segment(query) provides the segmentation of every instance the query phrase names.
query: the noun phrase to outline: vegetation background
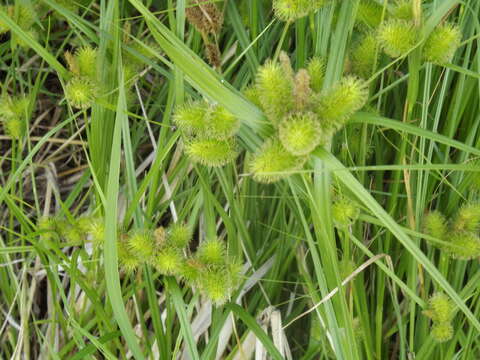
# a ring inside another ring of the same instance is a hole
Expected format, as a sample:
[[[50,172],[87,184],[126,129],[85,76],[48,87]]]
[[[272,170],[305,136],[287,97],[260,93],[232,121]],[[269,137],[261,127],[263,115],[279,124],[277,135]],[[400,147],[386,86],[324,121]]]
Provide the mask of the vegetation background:
[[[281,22],[273,14],[271,1],[231,0],[216,1],[225,18],[219,34],[206,40],[185,18],[191,3],[181,0],[11,1],[4,3],[17,9],[16,18],[8,15],[6,7],[0,9],[0,24],[9,28],[0,37],[0,74],[2,95],[29,96],[25,136],[13,138],[4,127],[0,136],[0,359],[248,359],[468,359],[480,359],[480,275],[478,259],[466,261],[452,259],[435,246],[435,239],[423,233],[424,213],[437,208],[449,219],[466,203],[478,202],[478,158],[480,154],[479,69],[480,2],[476,0],[413,0],[408,4],[423,11],[422,29],[427,34],[446,19],[458,25],[464,37],[452,61],[441,66],[418,60],[419,46],[397,59],[379,57],[369,80],[369,96],[367,109],[354,115],[335,137],[330,150],[318,148],[304,170],[270,186],[253,181],[248,170],[248,151],[224,168],[209,168],[194,164],[183,154],[181,136],[171,120],[176,106],[203,97],[221,104],[243,121],[238,137],[242,148],[253,152],[271,132],[261,111],[240,93],[254,80],[259,66],[283,50],[290,56],[295,69],[303,68],[314,54],[326,60],[325,84],[332,84],[350,70],[357,39],[369,10],[379,6],[387,11],[393,1],[331,0],[318,10],[293,22]],[[153,229],[176,221],[187,223],[195,229],[192,247],[213,233],[228,244],[228,251],[241,259],[245,269],[242,284],[226,304],[218,306],[174,277],[163,276],[147,265],[130,274],[118,266],[116,229]],[[97,60],[102,94],[89,109],[74,109],[65,100],[64,89],[69,77],[64,53],[86,45],[99,48]],[[73,221],[86,213],[105,219],[105,245],[99,249],[89,242],[47,241],[38,224],[41,217],[57,216]],[[432,336],[431,321],[423,312],[432,293],[445,292],[455,306],[452,339],[439,344]],[[359,219],[349,227],[335,227],[331,205],[339,195],[361,208]],[[125,66],[130,60],[142,65],[133,77],[125,77]],[[219,49],[218,59],[206,54],[207,41]],[[20,25],[27,15],[33,19],[29,29]],[[21,4],[33,10],[28,14],[18,14]]]

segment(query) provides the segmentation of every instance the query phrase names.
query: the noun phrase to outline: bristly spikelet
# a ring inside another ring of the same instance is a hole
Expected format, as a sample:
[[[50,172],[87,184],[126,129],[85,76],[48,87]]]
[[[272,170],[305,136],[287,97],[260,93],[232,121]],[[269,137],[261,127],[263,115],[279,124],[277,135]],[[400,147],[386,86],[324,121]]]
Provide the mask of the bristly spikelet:
[[[273,7],[276,17],[284,21],[294,21],[300,18],[305,16],[311,12],[318,10],[324,3],[324,0],[273,0]]]
[[[453,220],[452,225],[453,230],[458,231],[478,232],[480,229],[480,204],[473,203],[464,205],[458,210],[456,215]]]
[[[368,95],[368,89],[365,82],[355,77],[345,77],[330,89],[320,95],[319,100],[317,104],[316,111],[322,122],[322,125],[328,129],[339,130],[351,116],[365,105]]]
[[[28,96],[22,97],[12,97],[5,95],[0,98],[0,123],[2,123],[6,133],[14,139],[21,139],[26,135],[27,125],[27,118],[29,114],[29,109],[30,101]]]
[[[458,47],[459,47],[462,36],[459,28],[455,25],[448,23],[446,23],[435,28],[427,40],[424,47],[424,56],[427,61],[437,64],[444,64],[451,61]]]
[[[325,61],[321,57],[315,56],[310,59],[307,65],[307,70],[310,77],[310,85],[311,89],[315,92],[321,92],[325,73]]]
[[[184,262],[184,258],[179,248],[167,247],[158,252],[153,260],[153,264],[157,270],[161,273],[165,275],[178,275],[182,268]]]
[[[418,40],[418,33],[413,23],[403,20],[389,20],[380,26],[378,30],[378,40],[384,51],[388,55],[394,58],[406,55],[409,51],[413,49]]]
[[[183,249],[188,245],[192,237],[192,230],[188,225],[180,223],[174,223],[168,227],[167,231],[168,241],[172,246]]]
[[[210,108],[208,117],[207,136],[220,140],[224,140],[234,135],[238,130],[240,126],[240,122],[238,118],[237,118],[221,105],[215,105]]]
[[[454,311],[454,305],[448,296],[443,293],[436,293],[429,298],[427,309],[423,312],[425,316],[429,317],[432,321],[437,322],[448,322],[453,319]]]
[[[392,8],[391,12],[394,18],[404,20],[412,20],[413,18],[413,8],[411,0],[397,0],[395,4]]]
[[[224,269],[214,269],[202,272],[201,276],[198,281],[198,286],[201,291],[210,299],[217,305],[221,305],[225,303],[228,299],[231,291],[229,282]]]
[[[257,77],[257,86],[259,98],[266,115],[268,118],[274,125],[279,123],[285,115],[293,109],[293,85],[290,79],[286,76],[282,68],[278,63],[268,62],[260,68]]]
[[[191,24],[200,32],[207,34],[215,34],[219,32],[223,24],[223,14],[218,8],[216,4],[210,0],[189,0],[187,6],[185,10],[185,14],[188,21]]]
[[[449,340],[453,337],[453,328],[451,324],[452,323],[447,322],[445,323],[436,323],[432,326],[431,330],[431,334],[434,340],[438,342],[445,342]]]
[[[254,156],[249,165],[249,168],[254,180],[264,183],[271,183],[290,176],[293,172],[302,168],[308,157],[302,156],[296,156],[286,151],[280,141],[275,138],[271,138],[265,142]]]
[[[374,1],[372,0],[361,0],[358,6],[356,20],[364,24],[370,28],[376,28],[380,23],[382,19],[383,7]]]
[[[307,155],[317,147],[321,143],[325,140],[322,136],[322,130],[319,122],[316,116],[312,113],[293,114],[285,118],[279,125],[279,139],[287,151],[294,155]]]
[[[369,33],[364,36],[361,39],[356,45],[352,51],[352,69],[355,74],[363,78],[367,78],[371,76],[373,72],[377,59],[378,47],[378,42],[376,37],[371,33]]]
[[[332,217],[334,222],[336,226],[341,227],[347,227],[353,224],[357,219],[360,213],[360,210],[357,204],[351,200],[343,197],[334,202],[332,209]]]
[[[103,219],[98,217],[88,216],[83,216],[78,221],[78,225],[82,232],[90,235],[93,244],[97,247],[104,243],[105,232],[105,228]]]
[[[310,77],[306,69],[300,69],[297,73],[294,79],[294,89],[295,109],[298,111],[305,111],[310,104],[311,100],[311,95],[312,91],[310,87]]]
[[[136,271],[141,264],[143,260],[140,260],[138,256],[133,252],[125,242],[121,239],[117,244],[118,255],[119,263],[121,267],[125,272],[130,273]]]
[[[192,134],[202,135],[206,133],[208,126],[207,118],[208,110],[208,103],[201,101],[203,102],[197,101],[199,102],[194,102],[185,104],[180,107],[175,111],[174,120],[175,124],[187,135],[194,135]]]
[[[247,98],[246,99],[252,103],[256,106],[260,108],[262,108],[262,105],[259,98],[259,91],[257,87],[258,86],[249,86],[243,91],[243,95]]]
[[[423,224],[424,230],[427,234],[440,240],[442,240],[446,237],[448,230],[447,222],[445,217],[438,211],[434,211],[427,214],[424,219]]]
[[[90,46],[85,46],[78,49],[75,53],[75,58],[78,65],[79,75],[87,77],[95,81],[97,80],[97,63],[98,53],[97,49],[93,48]]]
[[[191,160],[206,166],[215,167],[223,166],[235,160],[238,154],[236,143],[234,139],[219,140],[215,139],[191,139],[185,145],[185,151]]]
[[[444,249],[449,252],[452,257],[456,259],[463,260],[469,260],[474,259],[480,257],[480,238],[475,234],[470,232],[461,231],[457,232],[453,232],[448,235],[448,244],[444,246]]]
[[[144,261],[148,261],[155,253],[156,248],[153,234],[151,231],[143,230],[136,230],[129,235],[127,239],[127,245],[129,250],[133,254],[138,258]]]
[[[66,84],[65,89],[65,96],[68,102],[74,107],[82,109],[86,109],[92,106],[98,96],[98,85],[88,77],[81,77],[75,76]]]
[[[225,246],[223,242],[217,239],[211,239],[213,240],[208,240],[201,243],[197,250],[196,255],[197,259],[202,263],[208,266],[211,265],[220,265],[225,263],[226,254],[226,250]]]

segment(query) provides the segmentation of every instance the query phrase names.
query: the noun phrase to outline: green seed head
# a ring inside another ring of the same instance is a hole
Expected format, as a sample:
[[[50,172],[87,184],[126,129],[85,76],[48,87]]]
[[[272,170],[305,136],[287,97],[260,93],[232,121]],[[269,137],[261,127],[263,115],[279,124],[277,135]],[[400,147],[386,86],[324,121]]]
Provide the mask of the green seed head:
[[[310,86],[314,92],[321,92],[325,73],[325,60],[320,57],[314,57],[309,60],[307,66],[307,70],[310,77]]]
[[[304,113],[302,114],[292,114],[282,121],[279,126],[279,139],[287,151],[294,155],[307,155],[317,147],[321,143],[326,140],[322,137],[322,131],[318,118],[312,113]]]
[[[291,80],[288,76],[285,76],[285,72],[279,64],[271,62],[268,62],[260,68],[257,77],[257,86],[260,103],[261,103],[267,117],[274,125],[278,124],[284,117],[289,112],[293,109],[294,104],[293,97],[293,84]]]
[[[294,21],[305,16],[310,13],[317,10],[324,5],[325,1],[323,0],[274,0],[273,3],[274,12],[276,17],[283,21]]]
[[[326,129],[330,129],[334,131],[339,130],[351,116],[365,105],[368,97],[368,89],[365,82],[355,77],[345,77],[330,89],[320,95],[317,102],[316,111],[322,122],[322,127]]]
[[[202,273],[198,280],[198,286],[201,292],[203,293],[217,305],[221,305],[225,303],[230,296],[230,287],[229,280],[225,273],[225,269],[215,269],[213,270],[207,270]]]
[[[446,322],[444,323],[436,323],[432,326],[431,333],[432,336],[435,341],[440,342],[445,342],[451,339],[453,335],[453,328],[451,324],[452,323]]]
[[[165,275],[176,275],[180,274],[182,267],[184,263],[184,258],[182,253],[179,248],[170,247],[166,247],[159,252],[155,257],[154,261],[154,265],[159,272]]]
[[[136,257],[145,261],[149,260],[155,253],[156,247],[155,241],[152,232],[145,230],[136,230],[129,235],[127,239],[127,245],[130,252],[136,256]]]
[[[122,240],[120,240],[117,244],[118,256],[119,262],[122,269],[123,270],[128,273],[131,273],[137,270],[141,264],[142,261],[140,259],[130,248],[127,243]]]
[[[424,47],[424,56],[427,61],[437,64],[444,64],[451,61],[457,49],[460,45],[462,35],[459,28],[455,25],[446,23],[445,24],[438,26],[431,34],[427,40]]]
[[[191,160],[206,166],[215,167],[223,166],[235,160],[238,154],[236,143],[234,139],[221,140],[213,139],[206,139],[196,138],[188,141],[185,146],[185,151]]]
[[[357,15],[357,19],[356,17],[357,22],[364,24],[368,28],[374,28],[378,27],[382,19],[383,7],[376,2],[372,0],[361,0],[358,6]]]
[[[355,74],[363,78],[367,78],[371,76],[377,61],[378,46],[378,42],[376,37],[371,33],[369,33],[362,37],[362,39],[357,43],[352,52],[352,69]]]
[[[454,219],[452,224],[452,228],[456,231],[478,232],[480,229],[480,204],[466,204],[459,209]]]
[[[208,115],[207,126],[207,136],[220,140],[224,140],[235,135],[238,130],[240,126],[240,122],[238,118],[237,118],[221,105],[215,105],[210,107]]]
[[[83,77],[87,77],[95,81],[97,80],[97,65],[98,53],[97,49],[93,48],[90,46],[85,46],[78,49],[75,54],[75,58],[78,65],[79,75]]]
[[[302,156],[296,156],[287,152],[279,140],[273,138],[266,141],[252,159],[249,168],[253,175],[253,179],[259,182],[266,183],[271,183],[290,176],[293,172],[302,168],[308,157]]]
[[[416,45],[418,38],[418,33],[413,23],[403,20],[389,20],[380,26],[378,30],[378,40],[386,54],[394,58],[406,55]]]
[[[449,322],[453,319],[454,313],[454,305],[448,296],[443,293],[436,293],[432,295],[428,302],[428,308],[424,311],[424,315],[432,319],[433,322],[438,322],[440,323]]]
[[[188,103],[178,108],[175,113],[174,118],[174,122],[182,131],[188,135],[199,134],[206,134],[208,124],[207,119],[208,107],[207,103],[202,101],[203,102],[198,102]]]
[[[358,207],[356,203],[349,199],[342,197],[339,200],[335,201],[332,207],[332,216],[335,224],[339,227],[346,227],[352,225],[357,219],[360,213],[360,209]]]
[[[75,76],[67,84],[65,88],[65,96],[66,98],[72,106],[77,108],[86,109],[92,106],[98,96],[98,85],[90,79],[86,77],[79,77]]]
[[[474,233],[462,231],[450,233],[448,236],[447,235],[449,244],[445,246],[445,250],[449,252],[452,257],[461,260],[469,260],[474,259],[480,257],[480,238]]]
[[[434,211],[427,214],[424,219],[424,230],[427,234],[440,240],[445,240],[448,230],[447,222],[444,216],[438,211]]]
[[[208,266],[215,265],[220,265],[225,263],[226,249],[224,243],[217,239],[212,240],[208,240],[201,243],[196,253],[197,259],[202,263]]]
[[[192,237],[192,232],[190,227],[184,224],[176,223],[169,226],[167,230],[168,242],[174,247],[182,249],[186,247],[189,243]]]
[[[406,20],[409,21],[413,19],[413,11],[412,2],[409,0],[397,0],[395,4],[392,9],[392,14],[394,18],[402,20]]]

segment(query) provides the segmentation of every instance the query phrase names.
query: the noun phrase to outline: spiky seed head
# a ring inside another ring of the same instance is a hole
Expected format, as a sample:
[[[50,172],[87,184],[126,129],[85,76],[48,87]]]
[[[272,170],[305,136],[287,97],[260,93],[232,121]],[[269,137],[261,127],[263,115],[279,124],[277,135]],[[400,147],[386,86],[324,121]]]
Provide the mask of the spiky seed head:
[[[342,79],[338,83],[328,90],[320,94],[316,106],[316,111],[322,122],[322,127],[328,129],[339,130],[352,115],[366,104],[368,96],[368,90],[366,82],[355,77],[349,76]]]
[[[196,256],[199,261],[204,264],[208,266],[213,265],[220,265],[225,263],[226,249],[224,243],[218,239],[212,239],[203,242],[200,244],[196,252]]]
[[[324,5],[325,1],[323,0],[273,0],[273,7],[276,17],[283,21],[294,21],[307,15],[312,12],[317,10]]]
[[[221,305],[225,303],[230,296],[230,292],[229,281],[225,274],[225,270],[221,268],[219,269],[209,269],[202,272],[201,276],[197,280],[199,289],[203,293],[217,305]]]
[[[227,259],[226,271],[229,281],[229,286],[231,290],[231,291],[236,289],[240,285],[242,278],[242,270],[243,268],[241,263],[235,259],[231,258]]]
[[[90,46],[85,46],[78,49],[75,53],[75,58],[78,65],[79,73],[80,76],[87,77],[95,81],[97,80],[97,68],[98,50]]]
[[[441,212],[437,211],[429,212],[425,217],[423,222],[424,230],[427,234],[440,240],[444,240],[448,232],[448,228],[446,219]]]
[[[185,151],[189,158],[193,161],[209,167],[219,167],[231,162],[238,156],[238,152],[235,140],[231,138],[224,140],[195,138],[197,139],[191,139],[185,146]]]
[[[480,238],[474,233],[463,231],[459,231],[448,234],[448,244],[444,245],[444,249],[449,252],[452,257],[461,260],[469,260],[474,259],[480,257]]]
[[[79,228],[82,232],[91,236],[92,242],[95,246],[99,246],[103,244],[105,236],[105,231],[104,220],[101,218],[93,216],[82,216],[77,222]]]
[[[57,229],[57,220],[55,217],[49,216],[45,216],[41,218],[40,218],[37,225],[38,232],[40,233],[41,239],[47,242],[47,243],[57,239],[59,235]]]
[[[322,57],[315,56],[310,59],[307,65],[307,70],[310,77],[310,86],[314,92],[320,92],[322,89],[325,72],[325,61]]]
[[[352,69],[354,73],[362,78],[367,78],[371,76],[374,69],[375,63],[377,62],[378,48],[378,42],[376,37],[373,33],[369,33],[364,36],[361,39],[356,45],[352,51]]]
[[[14,139],[18,140],[23,138],[26,134],[26,124],[24,120],[19,118],[13,118],[3,122],[3,124],[6,134],[13,138]]]
[[[426,60],[433,63],[442,65],[451,61],[457,49],[460,45],[462,35],[458,26],[448,23],[446,23],[435,28],[427,40],[424,47],[424,56]]]
[[[287,151],[294,155],[306,155],[313,151],[318,145],[326,140],[322,135],[322,130],[318,119],[314,113],[294,113],[283,120],[279,126],[279,139]]]
[[[127,245],[131,253],[135,255],[138,258],[147,261],[155,254],[156,246],[154,237],[152,231],[142,230],[134,230],[127,238]]]
[[[159,272],[165,275],[176,275],[180,274],[181,269],[184,262],[184,258],[181,252],[178,248],[170,247],[166,247],[157,254],[154,261],[154,265]]]
[[[296,156],[288,152],[283,146],[279,140],[275,138],[271,138],[265,142],[250,161],[249,168],[254,180],[263,183],[272,183],[287,177],[297,170],[301,169],[308,158],[304,156]]]
[[[434,322],[449,322],[453,319],[455,307],[453,303],[448,296],[443,293],[439,292],[432,295],[429,300],[427,309],[423,312],[425,316],[429,317]]]
[[[207,103],[203,101],[198,101],[185,104],[180,107],[175,111],[174,120],[175,124],[187,135],[201,135],[205,134],[208,128],[208,112],[209,108]]]
[[[179,223],[174,223],[168,227],[167,231],[168,241],[171,246],[182,249],[186,247],[189,243],[192,238],[192,232],[191,227],[185,224]]]
[[[394,58],[406,55],[411,50],[412,50],[417,43],[418,39],[418,31],[412,22],[392,19],[382,24],[378,30],[378,40],[384,51],[388,55]]]
[[[238,130],[240,126],[240,122],[238,118],[237,118],[224,107],[220,105],[212,105],[209,111],[208,121],[207,136],[220,140],[224,140],[228,138],[233,136]]]
[[[391,12],[394,18],[402,20],[406,20],[408,21],[413,20],[413,9],[412,2],[409,0],[397,0],[393,7],[392,8]]]
[[[257,86],[260,103],[261,103],[267,117],[271,122],[272,124],[277,125],[284,117],[288,113],[294,108],[293,93],[293,82],[286,76],[282,66],[277,63],[268,62],[260,68],[257,77]]]
[[[120,240],[117,244],[118,257],[120,266],[124,272],[128,273],[132,273],[138,269],[142,262],[138,256],[131,250],[127,243],[122,240]]]
[[[363,23],[366,27],[371,28],[369,29],[378,27],[382,19],[383,7],[373,0],[361,0],[358,6],[357,14],[356,19],[357,23]]]
[[[199,278],[201,277],[202,272],[205,267],[205,265],[200,262],[195,258],[189,258],[185,261],[184,261],[181,267],[180,272],[181,277],[191,286],[196,286]]]
[[[73,223],[75,224],[68,224],[70,225],[66,227],[64,234],[65,240],[69,243],[73,244],[78,245],[83,243],[86,237],[86,235],[81,229],[78,224],[78,222]]]
[[[93,81],[89,78],[85,77],[81,77],[75,76],[68,82],[65,88],[65,96],[68,101],[72,106],[77,108],[86,109],[92,106],[98,96],[98,85]]]
[[[257,87],[258,86],[248,86],[243,92],[243,94],[246,98],[248,100],[256,106],[260,108],[265,111],[265,110],[262,105],[259,98],[259,91]]]
[[[480,229],[480,204],[476,203],[470,203],[462,206],[457,212],[455,216],[452,224],[452,228],[456,231],[478,232]]]
[[[360,210],[357,204],[353,201],[344,197],[342,197],[335,201],[332,207],[332,217],[335,224],[339,227],[347,227],[353,224],[357,220],[360,213]]]
[[[445,322],[443,323],[434,323],[431,330],[431,334],[434,340],[438,342],[445,342],[451,339],[453,335],[453,328],[450,322]]]

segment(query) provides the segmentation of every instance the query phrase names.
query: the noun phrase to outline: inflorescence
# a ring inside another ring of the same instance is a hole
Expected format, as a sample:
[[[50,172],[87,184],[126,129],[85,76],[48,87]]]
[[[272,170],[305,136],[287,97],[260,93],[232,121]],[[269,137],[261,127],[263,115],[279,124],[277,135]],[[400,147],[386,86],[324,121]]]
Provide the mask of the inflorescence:
[[[368,93],[367,86],[363,81],[355,77],[345,77],[328,89],[322,89],[324,73],[324,64],[321,58],[312,58],[306,69],[300,69],[296,74],[292,68],[288,56],[282,52],[279,62],[269,61],[259,69],[255,86],[247,90],[246,97],[259,99],[259,105],[276,131],[274,136],[266,141],[254,156],[250,163],[250,169],[254,179],[260,182],[269,183],[284,178],[301,169],[308,159],[308,155],[318,146],[328,144],[336,132],[341,129],[352,115],[365,105]]]
[[[431,319],[433,323],[431,334],[434,339],[439,342],[444,342],[450,340],[453,335],[453,327],[451,323],[454,316],[454,305],[450,299],[443,293],[435,293],[429,300],[427,309],[423,311],[423,314]]]
[[[453,258],[463,260],[469,260],[480,257],[480,239],[479,235],[480,225],[480,204],[466,204],[460,208],[454,216],[449,221],[440,211],[434,211],[427,214],[424,220],[424,229],[427,234],[443,242],[440,244],[433,244]]]
[[[139,269],[142,264],[148,264],[152,266],[164,275],[175,276],[198,290],[218,305],[222,304],[229,299],[240,283],[242,266],[236,259],[229,255],[224,242],[216,238],[201,242],[196,251],[191,253],[189,246],[193,235],[190,227],[176,222],[166,228],[160,227],[155,230],[139,229],[127,232],[119,230],[117,247],[120,266],[127,274]],[[72,246],[77,246],[89,241],[97,248],[101,247],[104,242],[104,222],[101,218],[90,216],[84,216],[72,222],[54,217],[46,217],[39,220],[38,229],[42,239],[48,247],[62,239]]]

